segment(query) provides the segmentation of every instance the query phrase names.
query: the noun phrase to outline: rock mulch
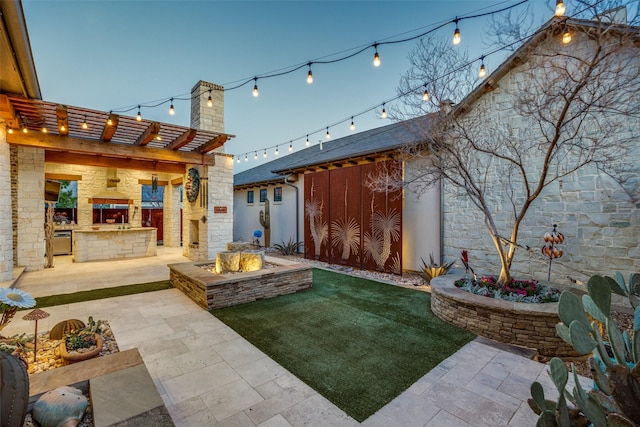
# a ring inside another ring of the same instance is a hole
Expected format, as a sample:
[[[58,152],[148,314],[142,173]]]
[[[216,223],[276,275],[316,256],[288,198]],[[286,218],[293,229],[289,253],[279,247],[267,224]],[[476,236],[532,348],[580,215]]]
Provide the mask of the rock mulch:
[[[36,362],[33,361],[33,346],[25,355],[26,359],[29,365],[28,369],[29,375],[63,366],[64,362],[59,349],[61,340],[53,340],[49,339],[49,332],[38,334]],[[115,353],[119,351],[117,343],[109,325],[108,321],[102,321],[102,330],[103,348],[99,356]],[[90,348],[86,351],[94,349]]]

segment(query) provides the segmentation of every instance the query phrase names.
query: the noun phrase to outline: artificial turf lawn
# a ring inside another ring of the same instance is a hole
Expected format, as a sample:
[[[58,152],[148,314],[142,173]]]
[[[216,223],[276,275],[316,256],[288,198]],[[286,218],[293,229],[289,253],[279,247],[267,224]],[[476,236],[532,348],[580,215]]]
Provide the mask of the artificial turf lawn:
[[[318,269],[314,269],[312,290],[210,311],[216,316],[265,353],[358,421],[362,422],[474,337],[474,335],[441,321],[430,311],[430,294],[422,292]]]
[[[82,291],[69,294],[63,294],[39,297],[36,298],[36,307],[40,308],[80,302],[140,293],[168,289],[172,287],[170,280],[161,281],[130,285],[98,289],[86,291]]]

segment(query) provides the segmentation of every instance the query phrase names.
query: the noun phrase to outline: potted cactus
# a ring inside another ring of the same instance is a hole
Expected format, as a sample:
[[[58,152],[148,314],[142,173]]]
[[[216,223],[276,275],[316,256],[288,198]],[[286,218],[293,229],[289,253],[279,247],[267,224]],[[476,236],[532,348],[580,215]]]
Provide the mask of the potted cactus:
[[[6,352],[0,351],[0,425],[10,427],[19,427],[23,425],[27,412],[29,397],[29,379],[26,368],[19,359]]]
[[[60,354],[66,363],[73,363],[95,357],[102,351],[103,343],[101,335],[101,321],[95,322],[90,315],[86,326],[81,329],[71,331],[65,335],[60,345]]]
[[[556,325],[557,334],[580,354],[589,356],[589,363],[595,386],[592,390],[586,390],[580,385],[573,363],[572,367],[575,383],[572,391],[566,390],[569,375],[565,363],[557,357],[550,361],[550,375],[559,393],[558,402],[545,399],[543,388],[537,381],[531,385],[532,399],[527,400],[530,406],[539,416],[537,426],[589,426],[599,427],[612,426],[640,426],[640,333],[640,274],[631,274],[627,285],[619,272],[615,279],[596,275],[590,278],[587,285],[588,293],[581,298],[569,292],[563,292],[559,300],[558,312],[561,322]],[[612,316],[611,303],[611,292],[627,297],[634,310],[633,336],[621,331]],[[603,326],[610,342],[604,341],[601,331]]]

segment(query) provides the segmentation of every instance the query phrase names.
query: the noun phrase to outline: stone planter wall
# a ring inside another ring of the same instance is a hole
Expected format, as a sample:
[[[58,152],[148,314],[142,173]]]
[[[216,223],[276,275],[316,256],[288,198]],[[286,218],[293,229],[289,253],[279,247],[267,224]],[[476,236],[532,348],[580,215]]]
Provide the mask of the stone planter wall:
[[[535,349],[543,356],[579,357],[572,347],[560,339],[556,334],[555,326],[560,320],[557,314],[558,303],[533,304],[512,302],[475,295],[461,290],[455,287],[453,282],[460,278],[456,276],[441,276],[431,281],[432,288],[431,309],[440,319],[479,335],[502,342]]]
[[[220,308],[272,297],[293,293],[311,288],[312,284],[312,268],[306,265],[278,259],[268,258],[268,263],[278,263],[279,267],[250,272],[221,275],[214,274],[200,267],[209,263],[189,263],[169,264],[170,279],[174,287],[180,290],[202,307],[206,309]]]

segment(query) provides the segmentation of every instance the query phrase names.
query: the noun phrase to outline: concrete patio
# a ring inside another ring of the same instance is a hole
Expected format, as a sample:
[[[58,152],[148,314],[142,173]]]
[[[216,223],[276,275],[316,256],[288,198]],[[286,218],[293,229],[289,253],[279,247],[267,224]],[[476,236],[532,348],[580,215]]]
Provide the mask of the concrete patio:
[[[45,308],[52,316],[39,322],[39,330],[47,330],[59,321],[71,318],[86,319],[89,315],[109,321],[121,351],[137,347],[156,387],[177,426],[350,426],[358,423],[177,290],[169,290]],[[419,380],[403,393],[364,422],[364,426],[535,426],[536,417],[526,404],[532,380],[540,380],[550,396],[556,395],[544,365],[501,349],[484,340],[476,340],[466,345]],[[167,263],[187,261],[178,249],[160,248],[158,257],[135,260],[73,264],[68,257],[57,257],[55,269],[23,274],[15,286],[37,296],[101,287],[168,279]],[[2,332],[6,335],[32,330],[33,325],[17,316]]]

